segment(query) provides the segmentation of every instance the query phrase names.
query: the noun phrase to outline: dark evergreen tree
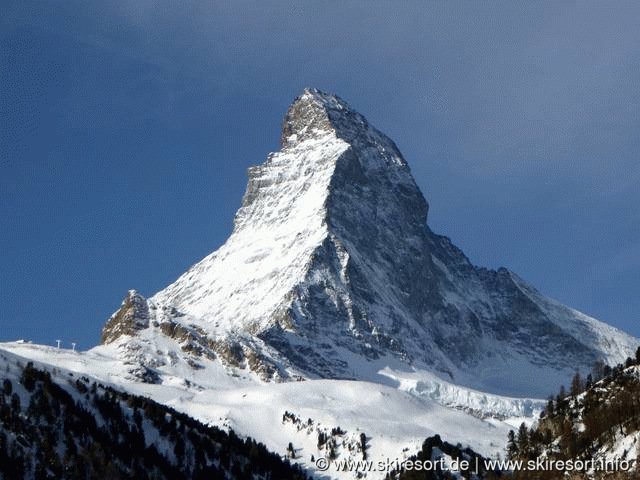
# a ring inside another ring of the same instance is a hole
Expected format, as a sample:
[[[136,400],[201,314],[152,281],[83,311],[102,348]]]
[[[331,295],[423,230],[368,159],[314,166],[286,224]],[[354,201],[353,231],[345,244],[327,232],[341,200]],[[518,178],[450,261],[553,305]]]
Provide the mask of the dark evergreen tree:
[[[293,459],[295,459],[295,449],[292,443],[293,442],[289,442],[287,449],[287,454],[288,458]]]
[[[11,397],[11,410],[16,413],[16,414],[20,412],[21,407],[20,403],[20,399],[16,392]]]
[[[546,407],[544,411],[544,415],[547,416],[553,416],[555,413],[554,401],[552,396],[551,395],[548,399]]]
[[[516,442],[515,436],[515,432],[511,429],[508,434],[507,451],[507,458],[510,460],[515,460],[518,456],[518,446]]]
[[[580,394],[581,393],[583,389],[582,380],[579,371],[576,371],[571,383],[571,389],[570,393],[572,396],[576,396]]]
[[[586,390],[592,387],[593,383],[594,383],[593,379],[593,375],[590,373],[589,373],[586,379],[585,384],[585,388]]]
[[[366,435],[363,431],[360,435],[360,447],[362,452],[362,456],[363,460],[367,460],[367,439]]]
[[[595,362],[593,369],[593,373],[594,381],[598,381],[606,377],[607,375],[607,367],[608,367],[603,360],[599,359]]]
[[[523,421],[518,429],[517,440],[518,451],[520,456],[528,456],[529,450],[529,433],[527,427]]]
[[[319,430],[318,435],[317,448],[321,450],[324,446],[327,440],[327,436],[325,432]]]
[[[4,379],[3,382],[3,392],[5,396],[9,397],[12,393],[13,388],[12,383],[9,379]]]

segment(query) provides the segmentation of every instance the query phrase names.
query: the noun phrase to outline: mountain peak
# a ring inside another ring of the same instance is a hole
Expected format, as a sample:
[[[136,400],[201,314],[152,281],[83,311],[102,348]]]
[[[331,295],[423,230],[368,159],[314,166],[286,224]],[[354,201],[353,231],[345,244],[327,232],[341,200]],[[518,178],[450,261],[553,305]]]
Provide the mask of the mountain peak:
[[[373,205],[360,205],[366,210],[376,210],[376,205],[385,201],[396,204],[393,210],[404,210],[403,215],[414,216],[423,228],[426,222],[428,205],[413,178],[408,165],[392,140],[369,124],[367,120],[339,97],[308,87],[290,105],[283,119],[281,137],[282,150],[271,154],[264,163],[250,168],[248,172],[249,180],[241,209],[236,213],[235,228],[248,224],[250,218],[253,225],[266,219],[273,223],[280,223],[285,217],[281,213],[292,211],[284,205],[300,205],[299,211],[313,209],[328,223],[333,223],[327,216],[336,198],[344,194]],[[307,198],[311,191],[315,192],[312,198]],[[363,212],[355,203],[356,210]],[[272,208],[277,202],[278,208]],[[410,197],[412,202],[405,202]]]
[[[294,100],[288,109],[283,122],[281,134],[281,146],[285,148],[295,145],[309,138],[316,138],[321,135],[332,132],[338,137],[350,142],[355,136],[360,135],[369,128],[368,123],[364,117],[353,109],[343,100],[338,96],[326,93],[314,88],[306,88],[301,95]]]

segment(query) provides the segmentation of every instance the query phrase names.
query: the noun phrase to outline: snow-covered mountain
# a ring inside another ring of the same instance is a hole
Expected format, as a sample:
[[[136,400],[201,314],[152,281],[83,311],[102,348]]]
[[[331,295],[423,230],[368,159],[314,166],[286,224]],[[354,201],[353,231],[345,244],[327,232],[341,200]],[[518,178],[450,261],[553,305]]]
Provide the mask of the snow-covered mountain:
[[[524,422],[531,425],[545,404],[539,399],[553,393],[578,370],[586,374],[598,359],[613,365],[633,355],[640,341],[548,298],[507,269],[491,270],[474,266],[448,238],[433,233],[427,225],[428,206],[396,145],[338,97],[307,89],[289,108],[282,127],[282,149],[249,171],[249,183],[231,235],[224,245],[195,265],[171,285],[147,299],[132,289],[103,328],[101,343],[85,353],[20,342],[0,343],[0,353],[12,364],[28,358],[47,371],[75,372],[105,386],[148,398],[207,423],[257,439],[277,454],[290,456],[319,478],[358,478],[358,472],[318,471],[314,459],[361,460],[365,452],[370,460],[403,459],[419,450],[425,439],[439,433],[445,441],[469,445],[482,456],[504,455],[508,431]],[[365,478],[383,478],[389,470],[364,473]]]
[[[338,97],[308,88],[289,108],[283,123],[280,152],[270,154],[264,164],[249,169],[249,182],[231,235],[224,245],[192,267],[168,287],[146,300],[133,290],[104,328],[102,343],[116,345],[147,381],[157,381],[158,368],[181,360],[198,369],[198,358],[218,359],[225,365],[247,368],[267,380],[306,378],[359,379],[388,383],[391,377],[379,374],[386,367],[404,372],[423,371],[452,383],[494,393],[516,396],[544,396],[577,370],[588,372],[598,358],[615,365],[634,352],[639,340],[545,297],[505,267],[496,271],[474,266],[448,238],[434,233],[427,226],[428,205],[396,145]],[[176,352],[155,348],[158,336],[173,338],[180,347]]]

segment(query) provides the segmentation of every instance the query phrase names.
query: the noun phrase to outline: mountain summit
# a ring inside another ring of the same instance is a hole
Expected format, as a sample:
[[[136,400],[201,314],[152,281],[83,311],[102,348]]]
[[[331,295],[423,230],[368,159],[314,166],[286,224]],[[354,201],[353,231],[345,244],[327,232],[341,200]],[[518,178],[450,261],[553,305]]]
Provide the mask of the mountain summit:
[[[106,325],[102,343],[118,347],[147,379],[162,381],[162,372],[180,362],[198,369],[198,357],[207,357],[231,368],[252,370],[265,379],[319,378],[350,378],[379,380],[378,372],[386,368],[433,372],[444,379],[486,391],[514,395],[542,395],[554,390],[578,369],[586,373],[599,358],[613,365],[635,352],[639,340],[545,297],[507,269],[491,270],[477,267],[447,238],[433,233],[427,225],[428,205],[396,145],[338,97],[309,88],[290,105],[283,122],[280,151],[269,155],[262,165],[249,168],[249,182],[231,234],[223,246],[193,266],[168,287],[146,300],[133,291]]]

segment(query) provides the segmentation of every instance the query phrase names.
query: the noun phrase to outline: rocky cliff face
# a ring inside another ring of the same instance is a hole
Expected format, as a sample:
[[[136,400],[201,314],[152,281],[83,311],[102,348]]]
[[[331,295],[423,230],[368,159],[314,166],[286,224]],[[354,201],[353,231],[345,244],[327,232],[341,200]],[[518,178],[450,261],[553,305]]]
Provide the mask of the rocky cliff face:
[[[427,225],[428,206],[397,146],[338,97],[307,89],[289,108],[283,123],[280,152],[270,154],[264,164],[249,169],[249,182],[229,240],[219,249],[189,269],[177,281],[148,300],[149,323],[134,322],[134,329],[118,311],[106,325],[103,343],[113,342],[120,335],[130,335],[129,343],[144,335],[166,334],[168,323],[196,331],[206,348],[241,367],[260,371],[264,378],[286,379],[295,376],[334,378],[371,378],[371,372],[390,364],[428,370],[471,387],[513,395],[543,393],[547,387],[534,387],[529,376],[542,376],[552,382],[569,376],[578,368],[587,372],[598,358],[614,364],[634,351],[638,341],[608,326],[550,300],[506,269],[494,271],[476,267],[445,237],[433,233]]]
[[[122,335],[132,336],[138,331],[149,327],[149,309],[145,298],[140,295],[134,290],[130,290],[123,301],[121,306],[109,319],[103,328],[101,338],[101,343],[109,343],[114,341]]]

